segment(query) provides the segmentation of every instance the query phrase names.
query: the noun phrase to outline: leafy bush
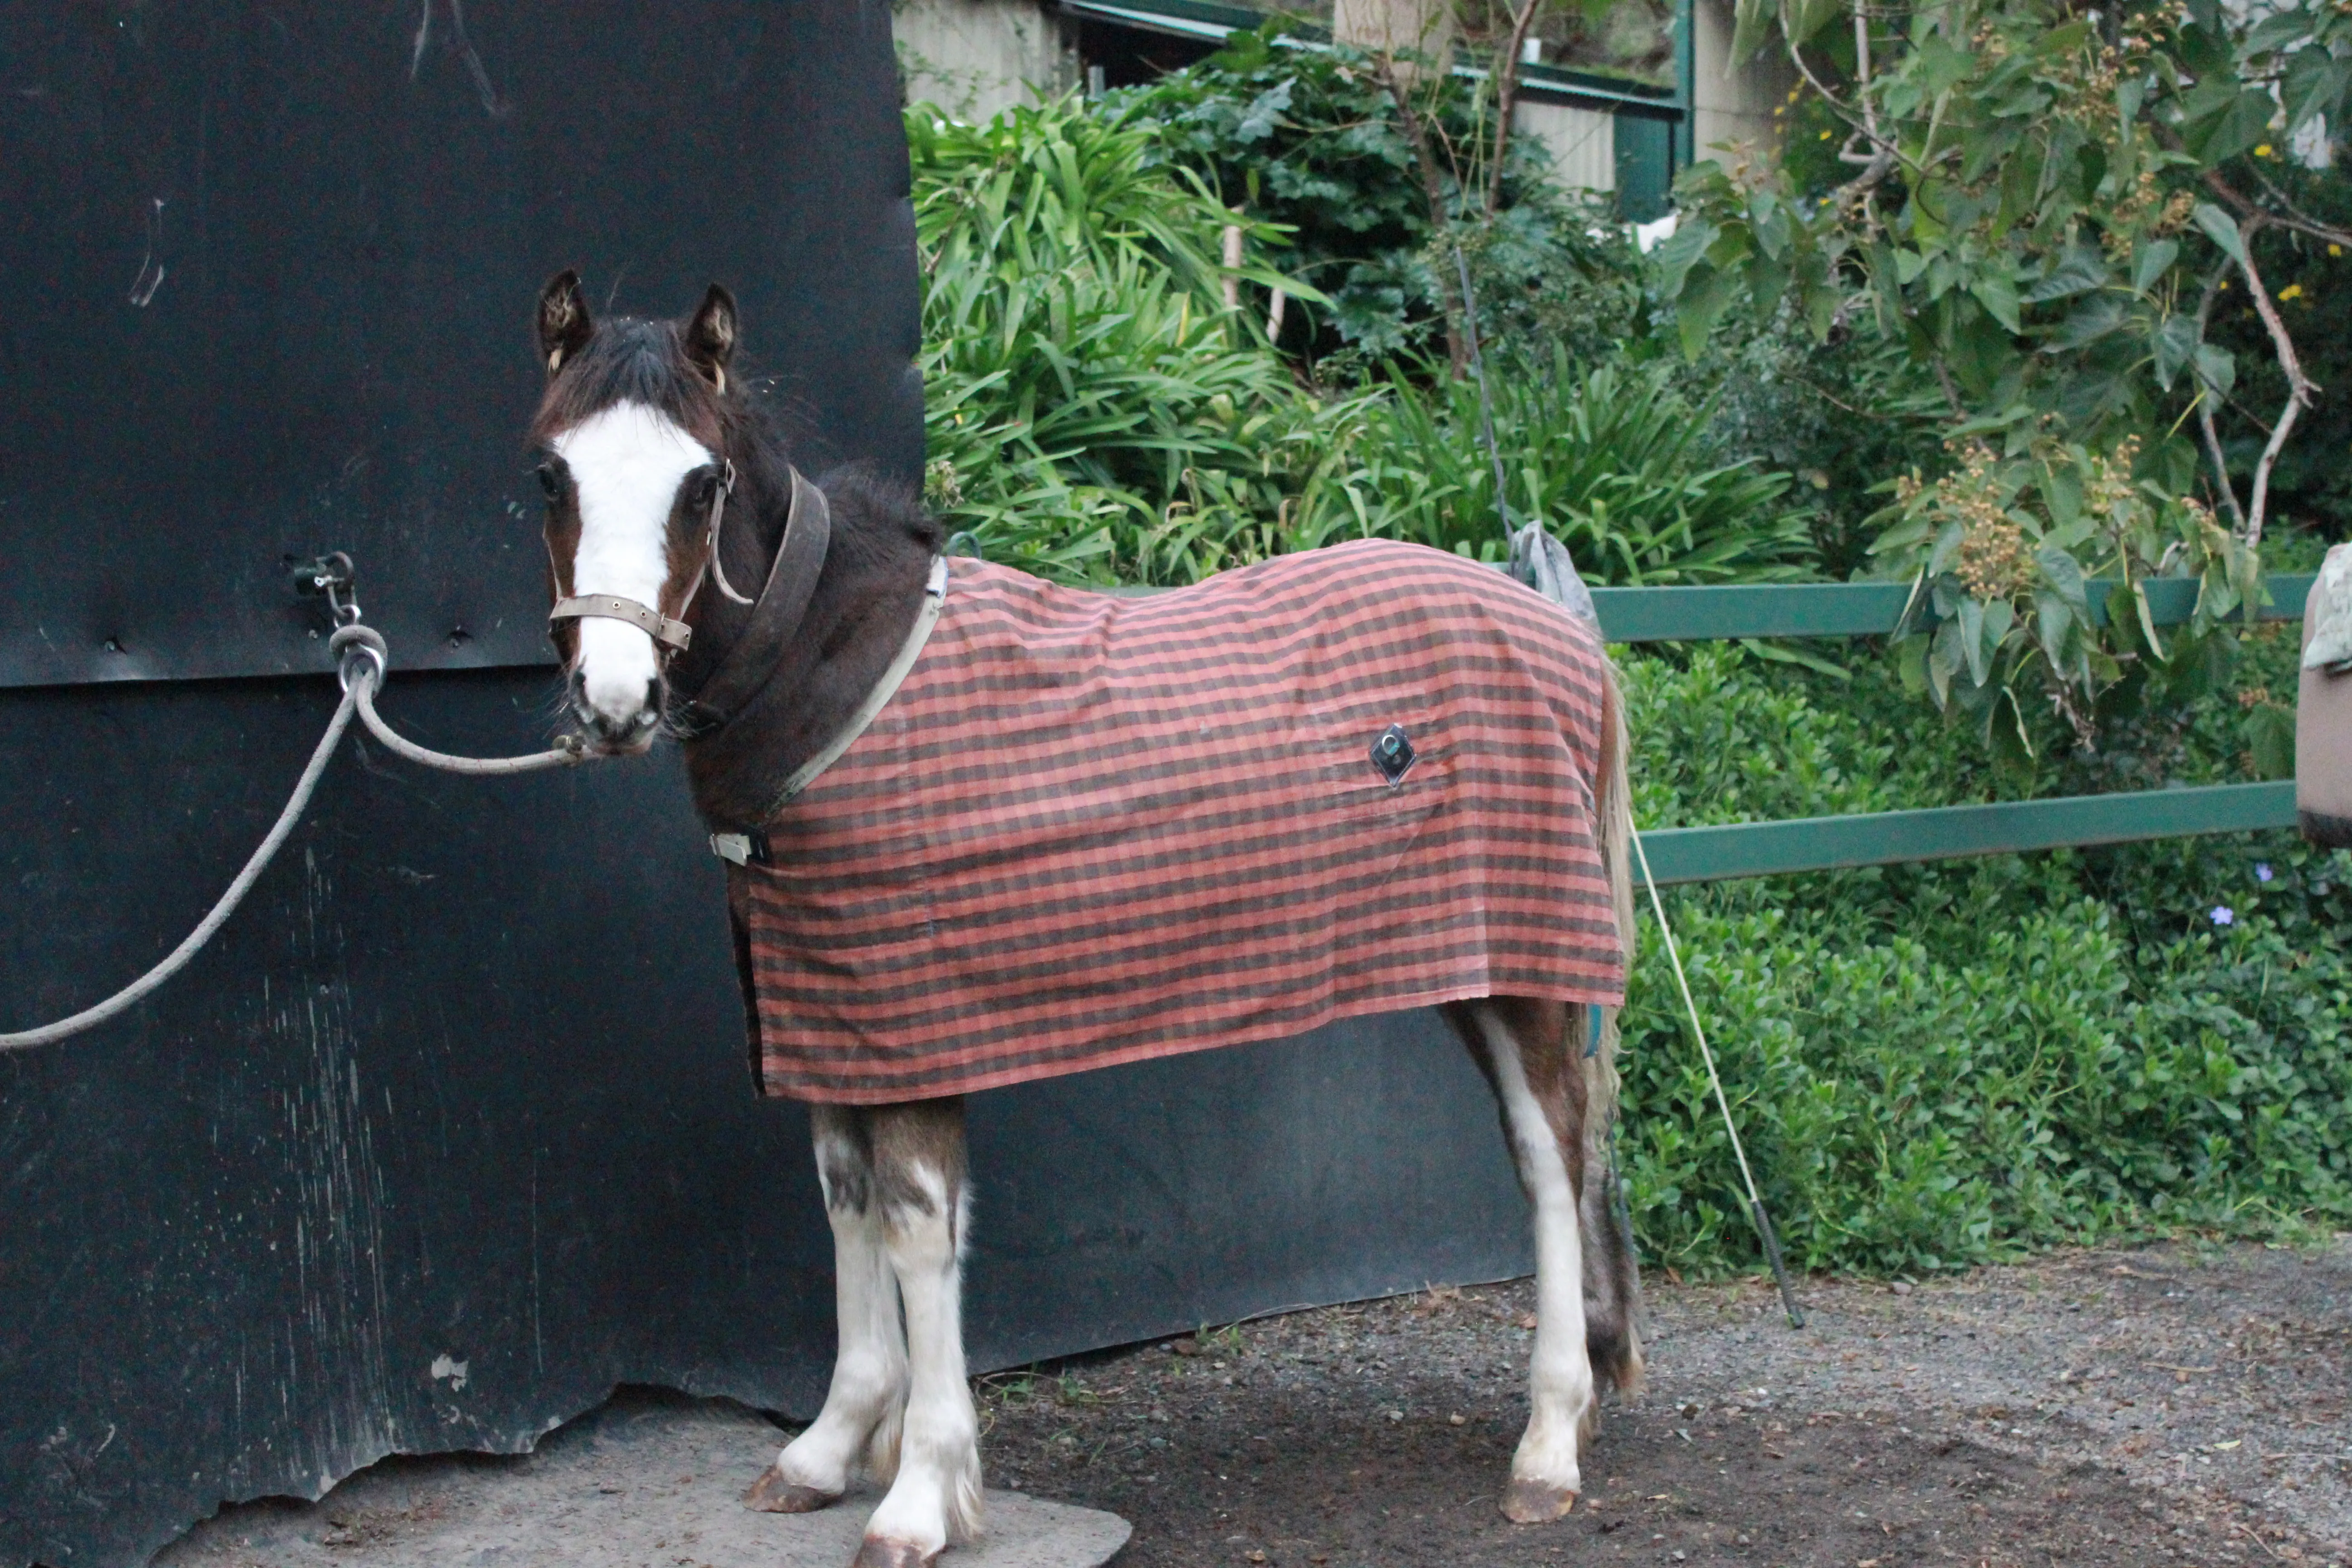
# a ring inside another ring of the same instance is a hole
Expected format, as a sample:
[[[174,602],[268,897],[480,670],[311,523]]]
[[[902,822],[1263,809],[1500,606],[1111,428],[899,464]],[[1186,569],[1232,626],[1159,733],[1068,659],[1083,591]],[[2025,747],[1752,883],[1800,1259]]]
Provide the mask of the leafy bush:
[[[1912,1274],[2012,1256],[2029,1247],[2174,1226],[2261,1231],[2352,1216],[2352,964],[2342,936],[2352,904],[2352,857],[2314,855],[2290,835],[2260,835],[1817,875],[1679,889],[1668,897],[1684,962],[1790,1259],[1811,1268]],[[1907,699],[1887,668],[1866,668],[1823,703],[1819,681],[1711,647],[1678,664],[1649,657],[1627,661],[1639,820],[1656,826],[1900,808],[1981,796],[2010,786],[1958,731],[1904,725]],[[1689,1270],[1752,1267],[1758,1259],[1730,1157],[1655,930],[1647,930],[1625,1024],[1626,1107],[1620,1152],[1645,1256]],[[2197,778],[2232,765],[2190,738],[2177,758]]]
[[[1294,48],[1285,36],[1292,24],[1278,18],[1254,33],[1237,33],[1218,55],[1146,87],[1111,94],[1109,111],[1128,123],[1157,126],[1164,160],[1200,177],[1231,208],[1281,225],[1293,241],[1289,269],[1329,296],[1327,310],[1294,310],[1283,341],[1313,361],[1339,353],[1339,366],[1362,368],[1430,354],[1441,331],[1444,301],[1458,295],[1452,252],[1437,237],[1413,152],[1367,55],[1350,48]],[[1481,308],[1480,333],[1490,342],[1565,342],[1580,360],[1604,354],[1638,320],[1637,258],[1605,200],[1558,187],[1540,142],[1515,142],[1505,170],[1503,209],[1491,228],[1477,221],[1460,226]],[[1486,84],[1439,74],[1414,91],[1435,136],[1445,147],[1475,151],[1491,142],[1493,112]],[[1449,213],[1457,217],[1480,208],[1475,187],[1466,197],[1450,165],[1443,171]]]
[[[919,104],[906,116],[914,164],[917,231],[925,268],[923,372],[927,382],[928,499],[971,549],[1049,575],[1082,579],[1187,580],[1253,553],[1199,535],[1200,496],[1216,495],[1224,533],[1243,532],[1277,511],[1284,491],[1267,454],[1285,450],[1286,434],[1317,416],[1277,358],[1223,299],[1222,232],[1230,216],[1192,178],[1153,161],[1154,133],[1066,102],[1012,110],[983,128],[948,123]]]
[[[1230,566],[1348,537],[1399,538],[1496,559],[1505,540],[1472,383],[1444,383],[1429,392],[1409,374],[1344,395],[1299,386],[1250,311],[1225,306],[1217,252],[1229,214],[1188,171],[1155,161],[1160,133],[1129,111],[1105,115],[1064,102],[1013,110],[984,128],[946,124],[922,105],[908,111],[918,232],[926,270],[924,321],[929,500],[972,552],[1064,580],[1182,584]],[[1558,350],[1546,368],[1495,363],[1496,429],[1517,516],[1542,516],[1601,581],[1676,583],[1804,575],[1811,566],[1806,515],[1788,501],[1790,479],[1742,462],[1696,461],[1705,415],[1679,395],[1666,368],[1580,371]],[[1281,275],[1245,268],[1250,281],[1272,287]]]

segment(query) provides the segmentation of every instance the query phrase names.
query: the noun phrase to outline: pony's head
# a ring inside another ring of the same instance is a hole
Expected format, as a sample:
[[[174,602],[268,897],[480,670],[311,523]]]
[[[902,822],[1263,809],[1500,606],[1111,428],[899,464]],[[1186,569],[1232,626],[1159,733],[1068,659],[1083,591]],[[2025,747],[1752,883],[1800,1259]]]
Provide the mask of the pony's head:
[[[738,335],[735,300],[716,283],[687,321],[592,320],[577,273],[566,269],[545,285],[537,306],[537,335],[548,382],[532,429],[547,504],[545,528],[556,647],[564,658],[570,706],[601,747],[612,751],[644,751],[663,715],[666,667],[691,637],[684,619],[709,568],[715,513],[731,484],[729,365]]]

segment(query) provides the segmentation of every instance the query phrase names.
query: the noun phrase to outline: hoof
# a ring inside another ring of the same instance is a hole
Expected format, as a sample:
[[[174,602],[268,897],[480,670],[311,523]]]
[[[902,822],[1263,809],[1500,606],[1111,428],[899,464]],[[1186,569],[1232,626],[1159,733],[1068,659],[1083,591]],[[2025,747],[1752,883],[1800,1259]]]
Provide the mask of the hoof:
[[[841,1493],[824,1491],[788,1481],[772,1463],[744,1493],[741,1500],[743,1505],[754,1510],[779,1513],[806,1513],[823,1509],[840,1500]]]
[[[928,1554],[912,1543],[868,1537],[863,1540],[850,1568],[929,1568],[937,1562],[939,1552],[935,1551]]]
[[[1515,1523],[1532,1524],[1552,1521],[1567,1515],[1572,1508],[1578,1495],[1571,1489],[1529,1479],[1513,1478],[1501,1503],[1501,1512]]]

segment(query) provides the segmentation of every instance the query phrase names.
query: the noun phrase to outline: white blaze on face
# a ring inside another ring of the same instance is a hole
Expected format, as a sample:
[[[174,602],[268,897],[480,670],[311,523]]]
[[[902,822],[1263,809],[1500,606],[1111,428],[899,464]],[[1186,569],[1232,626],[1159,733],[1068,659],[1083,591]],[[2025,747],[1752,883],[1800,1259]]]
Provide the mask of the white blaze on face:
[[[711,462],[712,455],[662,412],[637,402],[622,402],[590,417],[553,439],[552,447],[568,467],[575,488],[582,529],[570,583],[572,595],[613,594],[657,609],[667,574],[667,525],[679,486],[687,474]],[[651,636],[629,623],[601,617],[578,619],[579,663],[586,702],[607,720],[626,725],[644,712],[659,665]]]

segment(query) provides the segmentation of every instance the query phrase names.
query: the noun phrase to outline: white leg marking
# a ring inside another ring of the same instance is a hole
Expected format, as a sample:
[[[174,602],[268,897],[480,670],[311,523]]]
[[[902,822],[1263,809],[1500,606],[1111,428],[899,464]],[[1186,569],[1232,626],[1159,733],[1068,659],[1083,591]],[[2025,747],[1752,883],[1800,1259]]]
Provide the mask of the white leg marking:
[[[711,462],[712,455],[664,414],[647,405],[625,401],[602,410],[556,437],[551,444],[569,469],[577,493],[581,528],[571,584],[573,595],[610,594],[656,605],[668,576],[667,530],[680,483],[688,473]],[[585,699],[597,712],[625,722],[642,712],[658,666],[652,637],[635,626],[603,617],[578,621],[580,666]]]
[[[961,1335],[960,1254],[969,1212],[961,1192],[950,1209],[945,1182],[938,1173],[919,1169],[908,1173],[930,1201],[924,1206],[891,1206],[885,1215],[884,1237],[904,1308],[910,1379],[897,1479],[866,1527],[867,1539],[912,1545],[927,1558],[947,1545],[977,1535],[981,1521],[981,1483],[976,1416],[968,1384]]]
[[[1580,1491],[1578,1447],[1580,1424],[1594,1400],[1593,1377],[1587,1352],[1579,1214],[1565,1157],[1549,1120],[1528,1085],[1517,1045],[1500,1016],[1491,1007],[1477,1005],[1474,1016],[1490,1054],[1517,1159],[1532,1200],[1537,1261],[1538,1324],[1532,1358],[1530,1420],[1513,1460],[1512,1478],[1572,1492]]]
[[[836,1246],[837,1356],[825,1404],[816,1421],[781,1452],[777,1466],[786,1481],[835,1496],[846,1489],[855,1463],[874,1439],[895,1435],[907,1384],[907,1361],[896,1282],[884,1245],[881,1219],[869,1195],[863,1212],[838,1205],[824,1173],[824,1132],[819,1132],[819,1168]]]

